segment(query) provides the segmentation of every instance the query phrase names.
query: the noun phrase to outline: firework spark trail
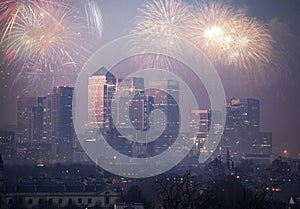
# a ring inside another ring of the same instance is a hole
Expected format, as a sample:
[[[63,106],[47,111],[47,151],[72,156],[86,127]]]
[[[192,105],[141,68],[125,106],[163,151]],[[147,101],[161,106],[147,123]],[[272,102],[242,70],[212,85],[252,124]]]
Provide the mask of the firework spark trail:
[[[14,54],[10,56],[14,58],[18,57],[23,60],[30,57],[33,48],[38,38],[38,31],[41,27],[41,16],[36,9],[22,5],[17,9],[19,10],[18,15],[18,21],[14,21],[14,22],[10,27],[11,31],[8,37],[7,36],[4,40],[6,44],[6,48],[8,52],[13,52]]]
[[[74,40],[79,36],[78,33],[80,27],[78,23],[76,23],[79,19],[74,16],[72,10],[58,9],[47,4],[47,7],[31,8],[33,7],[22,6],[19,10],[18,21],[16,21],[12,27],[12,31],[7,39],[7,49],[15,49],[19,57],[27,56],[28,57],[38,56],[39,59],[44,59],[48,57],[53,56],[67,52],[73,49],[77,44]]]
[[[210,59],[215,61],[219,61],[223,62],[226,55],[229,48],[230,50],[230,44],[233,40],[225,33],[224,28],[227,28],[228,23],[236,21],[242,17],[242,11],[236,11],[232,8],[220,3],[204,3],[197,5],[197,9],[194,8],[192,13],[193,17],[188,27],[191,27],[190,34],[190,40],[203,50]]]
[[[103,24],[102,13],[96,1],[92,0],[85,0],[83,1],[88,28],[90,34],[95,34],[100,38],[101,38],[103,30]]]
[[[12,26],[15,22],[15,20],[17,17],[18,16],[20,7],[25,6],[26,6],[26,3],[29,4],[32,2],[28,2],[16,0],[8,0],[6,1],[0,2],[0,8],[1,32],[1,41],[0,43],[2,43],[4,38],[8,36],[10,34]]]
[[[262,66],[264,64],[268,63],[272,50],[272,38],[267,28],[256,19],[247,17],[244,11],[220,2],[201,2],[192,10],[193,18],[189,25],[189,39],[207,54],[206,55],[216,64],[229,65],[238,68],[251,69]]]
[[[267,28],[256,20],[252,19],[247,19],[245,20],[240,20],[233,24],[234,30],[230,36],[233,38],[233,43],[231,44],[232,50],[229,50],[229,55],[228,60],[230,61],[239,68],[252,69],[257,66],[269,63],[272,51],[272,44],[273,40]]]
[[[22,8],[27,7],[29,8],[40,7],[44,4],[51,4],[52,6],[61,7],[67,7],[67,5],[60,1],[48,0],[6,0],[1,2],[0,3],[0,10],[1,30],[1,42],[2,44],[4,38],[10,36],[10,32],[12,31],[13,26],[16,22],[20,13],[21,11],[22,13]]]
[[[177,39],[182,37],[185,32],[185,26],[190,18],[190,11],[188,6],[181,1],[171,0],[151,0],[153,1],[148,1],[138,10],[139,14],[136,18],[135,24],[135,28],[130,33],[141,35],[141,40],[139,40],[134,45],[133,51],[143,53],[143,48],[147,47],[151,47],[156,54],[147,55],[142,58],[139,57],[140,60],[134,60],[134,62],[142,62],[143,66],[150,67],[157,67],[167,69],[171,68],[171,60],[167,57],[158,54],[162,48],[179,53],[181,52],[180,48],[181,46]]]
[[[192,7],[185,5],[181,1],[171,0],[152,0],[145,3],[139,10],[139,14],[136,18],[135,27],[132,33],[145,33],[144,37],[133,50],[142,51],[143,47],[151,46],[155,51],[159,52],[161,48],[173,50],[180,54],[180,45],[177,38],[189,40],[205,53],[213,63],[222,66],[230,66],[239,69],[245,69],[262,68],[262,66],[269,63],[272,50],[273,40],[266,26],[258,21],[254,18],[247,17],[245,11],[234,7],[221,1],[213,2],[207,2],[203,1]],[[144,62],[149,62],[149,66],[155,67],[155,63],[164,63],[163,67],[168,66],[170,63],[167,58],[157,55],[158,57],[147,58]],[[157,43],[156,39],[161,41],[162,39],[156,37],[164,37],[165,41]]]
[[[13,5],[9,0],[11,8],[6,7],[7,9],[16,12],[11,16],[7,17],[7,22],[2,25],[1,36],[8,63],[11,69],[17,69],[15,83],[20,80],[26,78],[28,82],[28,92],[32,89],[38,89],[39,84],[43,84],[48,83],[48,91],[55,80],[55,79],[70,73],[65,71],[69,70],[64,66],[72,64],[72,72],[76,75],[79,68],[76,64],[83,63],[89,51],[79,43],[87,43],[88,37],[86,25],[83,18],[79,14],[77,9],[69,5],[67,6],[63,3],[59,1],[48,1],[43,1],[29,1],[23,2],[15,1]],[[2,19],[6,17],[1,16]],[[68,80],[67,76],[65,79]]]

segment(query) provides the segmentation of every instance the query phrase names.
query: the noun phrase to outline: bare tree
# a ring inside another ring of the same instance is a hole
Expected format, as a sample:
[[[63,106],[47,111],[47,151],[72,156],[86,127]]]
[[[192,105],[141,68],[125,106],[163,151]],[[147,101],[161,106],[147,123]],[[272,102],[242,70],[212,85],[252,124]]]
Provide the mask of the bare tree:
[[[189,172],[181,176],[172,175],[171,177],[164,178],[157,180],[154,186],[155,190],[157,191],[157,195],[161,205],[165,209],[208,209],[212,204],[212,199],[209,194],[209,193],[204,190],[204,188],[201,188],[202,185],[194,181]]]

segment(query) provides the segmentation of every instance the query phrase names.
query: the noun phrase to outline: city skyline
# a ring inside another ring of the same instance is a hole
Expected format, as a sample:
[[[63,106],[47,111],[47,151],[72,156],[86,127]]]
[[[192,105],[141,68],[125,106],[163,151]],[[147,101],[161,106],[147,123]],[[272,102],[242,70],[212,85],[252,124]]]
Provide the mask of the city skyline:
[[[135,77],[124,80],[116,77],[104,68],[102,68],[89,77],[88,90],[88,103],[86,127],[85,133],[98,129],[110,138],[105,139],[116,145],[121,138],[129,137],[120,133],[120,139],[112,139],[114,130],[131,130],[130,126],[123,124],[131,123],[138,130],[146,130],[150,126],[148,118],[150,112],[157,108],[164,111],[166,115],[172,115],[174,121],[170,118],[166,124],[165,134],[153,145],[155,150],[149,151],[157,154],[170,145],[164,143],[165,139],[169,143],[176,134],[178,128],[175,122],[179,116],[175,117],[176,110],[173,106],[177,102],[167,97],[166,93],[175,90],[175,94],[179,99],[179,81],[162,80],[154,85],[160,90],[164,85],[165,92],[156,90],[145,93],[142,78]],[[17,107],[17,122],[15,142],[18,148],[17,155],[24,155],[24,159],[28,158],[25,150],[36,144],[41,147],[37,148],[51,153],[48,160],[46,154],[42,157],[38,155],[34,162],[74,162],[76,149],[80,147],[75,136],[72,119],[72,107],[73,87],[54,87],[53,92],[44,97],[19,97]],[[260,102],[256,99],[242,99],[230,98],[224,106],[227,110],[227,117],[223,137],[219,145],[223,151],[215,154],[225,155],[226,150],[230,150],[230,156],[237,159],[246,158],[258,160],[263,157],[266,163],[273,158],[282,154],[280,153],[272,152],[272,132],[261,132],[260,123]],[[203,152],[210,151],[203,147],[208,136],[209,131],[212,127],[214,132],[219,132],[222,119],[222,114],[217,116],[217,123],[211,124],[212,111],[208,108],[198,110],[191,110],[189,120],[191,133],[197,133],[192,153],[196,156]],[[120,105],[127,107],[127,113],[119,112]],[[132,148],[127,148],[122,152],[131,153],[135,149],[133,144]],[[165,122],[155,121],[158,126],[164,126]],[[52,147],[43,149],[43,143]],[[93,120],[89,115],[96,113]],[[111,124],[114,116],[115,121],[113,127]],[[77,137],[81,143],[84,138]]]
[[[80,209],[158,209],[204,209],[227,208],[300,209],[300,93],[300,0],[294,0],[82,0],[0,0],[0,208],[7,209]]]
[[[233,5],[241,8],[245,8],[251,17],[255,17],[264,22],[269,26],[277,44],[282,48],[282,54],[280,62],[282,69],[274,70],[271,65],[263,75],[257,75],[250,72],[240,72],[226,68],[218,70],[222,79],[224,85],[227,98],[235,97],[242,98],[248,97],[253,98],[258,98],[262,103],[261,107],[263,112],[261,118],[263,131],[272,131],[275,145],[274,149],[282,152],[286,149],[293,156],[298,156],[300,144],[297,132],[300,115],[300,101],[297,89],[299,89],[299,71],[297,66],[299,66],[299,39],[300,29],[297,23],[299,16],[299,2],[295,0],[290,0],[286,2],[265,0],[267,1],[234,1]],[[142,1],[131,1],[129,4],[121,1],[112,2],[105,0],[98,4],[103,11],[104,28],[102,40],[94,41],[100,46],[112,40],[128,33],[133,26],[133,20],[137,12],[137,7],[142,5]],[[14,75],[13,71],[7,76],[6,67],[3,63],[1,66],[1,82],[0,93],[1,115],[0,124],[5,125],[15,124],[16,122],[14,117],[16,100],[16,96],[22,96],[21,92],[24,84],[18,83],[16,89],[10,89],[10,84],[13,83]],[[59,85],[74,85],[75,80],[72,78],[73,81],[59,81]],[[188,0],[187,3],[192,3]]]

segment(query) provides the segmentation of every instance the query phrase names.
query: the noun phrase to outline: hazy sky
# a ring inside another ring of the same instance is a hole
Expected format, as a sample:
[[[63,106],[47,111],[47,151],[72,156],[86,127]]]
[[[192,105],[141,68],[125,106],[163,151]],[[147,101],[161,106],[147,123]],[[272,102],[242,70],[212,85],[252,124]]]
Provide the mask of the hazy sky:
[[[261,102],[261,123],[262,131],[269,131],[273,132],[273,139],[275,151],[287,149],[291,153],[295,155],[300,152],[300,95],[299,91],[300,87],[300,26],[298,22],[300,18],[300,1],[296,0],[232,0],[230,4],[246,9],[249,16],[254,17],[270,25],[273,36],[276,42],[284,47],[282,58],[285,68],[280,70],[269,69],[262,78],[260,74],[254,75],[249,72],[238,72],[235,70],[225,68],[219,70],[220,74],[225,90],[227,98],[233,97],[244,98],[258,98]],[[140,0],[98,0],[103,14],[104,28],[103,37],[98,46],[100,46],[121,36],[128,34],[133,25],[133,19],[137,14],[137,8],[141,6],[144,1]],[[0,103],[1,107],[0,112],[0,124],[15,124],[15,98],[18,93],[11,91],[5,86],[14,79],[6,77],[1,80],[0,89]],[[251,76],[258,79],[253,83],[253,79],[247,79]],[[1,66],[1,70],[5,69],[5,66]],[[193,4],[194,1],[186,1]],[[2,78],[4,73],[0,73]]]

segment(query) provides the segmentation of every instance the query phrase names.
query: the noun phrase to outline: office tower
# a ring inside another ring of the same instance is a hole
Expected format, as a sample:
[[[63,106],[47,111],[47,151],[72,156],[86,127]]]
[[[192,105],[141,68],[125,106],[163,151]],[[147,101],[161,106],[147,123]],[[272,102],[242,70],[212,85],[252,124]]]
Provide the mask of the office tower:
[[[272,133],[270,132],[260,132],[257,137],[253,140],[252,146],[251,153],[259,155],[266,155],[270,156],[272,153]]]
[[[110,144],[120,152],[129,156],[133,156],[137,157],[142,155],[144,156],[148,154],[147,145],[138,143],[133,143],[130,139],[134,138],[139,137],[136,133],[136,131],[144,131],[148,129],[150,125],[149,122],[149,115],[153,108],[153,97],[146,95],[144,89],[144,78],[136,77],[132,77],[123,80],[119,79],[117,91],[115,97],[113,101],[113,111],[115,111],[115,123],[119,130],[115,130],[115,135],[108,140]],[[135,130],[131,130],[133,126]],[[124,132],[127,133],[123,137]]]
[[[253,136],[252,137],[250,141],[252,143],[245,155],[245,159],[250,160],[256,164],[262,164],[269,165],[270,161],[271,161],[272,149],[272,133],[270,132],[259,132],[259,133]]]
[[[48,162],[51,152],[51,160],[54,162],[72,162],[72,152],[75,135],[72,118],[72,108],[73,88],[69,87],[54,87],[53,92],[47,95],[47,97],[17,97],[17,129],[16,134],[17,148],[16,153],[21,160],[27,159],[33,162]]]
[[[227,111],[227,118],[223,136],[222,139],[222,144],[223,150],[229,149],[232,155],[239,158],[244,157],[249,154],[252,150],[252,146],[255,140],[259,139],[260,131],[260,113],[259,100],[253,99],[234,99],[229,100],[226,105]]]
[[[17,97],[17,124],[16,139],[17,145],[16,150],[16,154],[20,161],[26,159],[33,162],[42,161],[47,161],[48,155],[50,151],[50,147],[49,146],[50,142],[47,135],[46,110],[44,106],[46,102],[46,97]]]
[[[144,91],[144,78],[138,77],[131,77],[123,80],[121,79],[119,79],[119,84],[117,90],[118,94],[122,96],[123,97],[129,96],[133,96],[137,94],[142,91]]]
[[[90,128],[99,128],[103,130],[108,131],[113,128],[112,115],[111,116],[112,108],[112,102],[113,96],[116,90],[117,84],[117,80],[113,74],[103,67],[96,72],[88,79],[88,121]]]
[[[102,127],[104,126],[104,104],[103,100],[104,94],[102,87],[101,89],[100,87],[105,85],[106,81],[106,77],[97,72],[90,77],[89,76],[88,83],[88,120],[89,126],[93,128]],[[102,118],[100,119],[102,120],[96,121],[96,118],[98,119]]]
[[[212,128],[211,133],[213,135],[218,135],[221,133],[222,127],[222,112],[214,110],[193,110],[191,111],[190,122],[190,131],[192,135],[194,138],[193,139],[195,144],[193,148],[192,155],[199,154],[200,152],[215,151],[213,150],[207,150],[207,147],[203,146],[208,137],[211,128]],[[212,121],[212,114],[214,114],[214,121]]]
[[[116,114],[115,115],[115,121],[114,121],[117,126],[122,129],[127,129],[130,127],[129,124],[131,121],[129,115],[129,109],[130,105],[132,102],[133,98],[135,98],[135,100],[140,100],[136,97],[141,94],[140,93],[144,91],[144,78],[135,77],[131,77],[123,80],[119,79],[117,91],[117,94],[115,95],[115,99],[113,102],[113,108]]]
[[[259,116],[260,118],[259,111],[259,100],[253,99],[230,99],[227,103],[226,108],[227,106],[227,117],[225,129],[226,131],[245,132],[250,133],[259,132],[259,121],[260,123]]]
[[[47,141],[46,122],[46,114],[44,106],[45,106],[46,102],[46,98],[44,97],[38,97],[37,100],[37,105],[36,107],[32,107],[32,114],[33,112],[32,119],[32,127],[33,133],[32,135],[33,137],[31,141],[33,143],[38,143],[49,142]]]
[[[179,81],[171,80],[161,80],[157,81],[150,82],[150,87],[151,85],[153,89],[148,90],[150,96],[151,95],[154,99],[154,103],[153,108],[163,111],[166,117],[166,121],[160,120],[153,121],[155,122],[157,127],[166,127],[163,133],[155,142],[155,152],[160,153],[165,150],[169,148],[174,142],[178,136],[180,123],[179,118],[179,106],[176,101],[179,101]]]
[[[142,131],[147,130],[150,126],[149,116],[151,112],[153,109],[154,98],[151,96],[145,95],[145,92],[140,92],[131,99],[129,103],[129,119],[134,127],[138,130]]]
[[[151,96],[153,96],[154,100],[154,109],[159,109],[165,113],[167,119],[166,124],[166,129],[168,133],[176,135],[178,134],[179,126],[179,107],[177,103],[178,100],[179,102],[179,81],[171,80],[163,80],[159,81],[151,82],[151,87],[152,85],[153,89],[149,91]]]
[[[192,110],[191,113],[191,118],[190,127],[193,132],[197,133],[198,138],[207,138],[208,132],[209,132],[210,120],[210,110]]]
[[[4,131],[0,130],[0,153],[2,154],[5,159],[10,159],[16,156],[13,155],[15,155],[13,147],[15,140],[15,133],[10,131]]]
[[[17,131],[16,133],[17,137],[17,141],[19,144],[32,143],[39,143],[42,141],[46,141],[46,137],[45,126],[46,128],[45,120],[46,114],[44,111],[44,106],[46,101],[46,97],[17,97]]]
[[[133,98],[130,102],[129,107],[129,118],[131,122],[131,123],[137,130],[142,131],[148,130],[150,127],[150,123],[149,116],[152,110],[153,110],[153,106],[154,100],[152,96],[145,95],[145,92],[141,92]],[[143,141],[144,139],[146,143],[133,143],[132,150],[132,155],[135,157],[144,157],[149,156],[153,154],[153,143],[152,145],[147,143],[147,135],[145,135]],[[139,137],[137,134],[136,136],[132,136],[135,137]]]
[[[193,110],[191,111],[190,122],[190,130],[193,135],[194,133],[196,137],[194,139],[194,146],[191,154],[194,155],[196,155],[200,153],[201,148],[203,148],[203,145],[206,140],[207,139],[210,125],[210,110]]]
[[[64,162],[72,162],[72,151],[75,135],[72,118],[72,108],[73,88],[69,87],[54,87],[52,93],[48,97],[48,102],[51,102],[48,106],[48,110],[50,115],[49,128],[47,129],[51,129],[49,134],[51,138],[51,142],[52,154],[55,161]]]
[[[17,97],[17,122],[16,139],[18,144],[24,144],[29,143],[33,141],[33,121],[34,109],[38,107],[38,105],[37,98],[33,97]]]

